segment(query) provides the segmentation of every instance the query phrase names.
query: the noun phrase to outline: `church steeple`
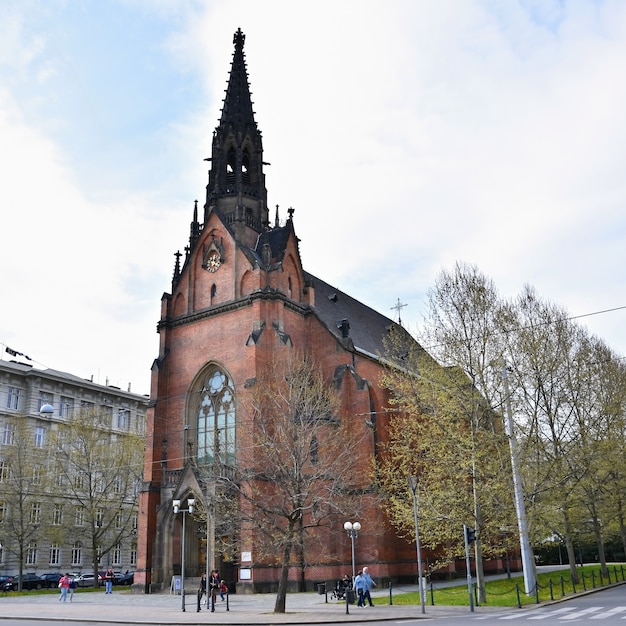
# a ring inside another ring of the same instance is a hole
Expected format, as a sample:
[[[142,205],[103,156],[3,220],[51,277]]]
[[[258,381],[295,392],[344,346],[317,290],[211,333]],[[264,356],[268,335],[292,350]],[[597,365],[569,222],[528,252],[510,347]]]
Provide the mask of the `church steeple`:
[[[269,227],[262,144],[261,134],[255,122],[244,52],[245,36],[239,28],[232,39],[235,47],[229,79],[219,124],[213,135],[211,164],[205,209],[205,224],[210,213],[216,210],[233,230],[237,239],[249,247],[253,246],[258,235]]]

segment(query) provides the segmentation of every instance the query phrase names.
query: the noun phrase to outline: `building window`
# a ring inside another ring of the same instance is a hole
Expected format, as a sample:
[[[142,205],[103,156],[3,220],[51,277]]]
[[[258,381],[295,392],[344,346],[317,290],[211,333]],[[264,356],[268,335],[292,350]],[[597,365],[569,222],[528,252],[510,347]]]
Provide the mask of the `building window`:
[[[7,461],[2,460],[0,463],[0,483],[4,483],[8,482],[10,474],[10,467]]]
[[[199,393],[199,403],[197,417],[197,458],[199,463],[208,464],[216,462],[229,465],[234,465],[235,459],[235,414],[234,393],[231,381],[225,373],[219,369],[212,369],[204,380]]]
[[[74,405],[74,400],[71,398],[62,396],[60,399],[59,414],[60,417],[66,419],[70,417],[73,411]]]
[[[74,476],[74,486],[76,490],[80,490],[84,488],[84,481],[85,483],[84,475],[80,473],[76,473]]]
[[[4,521],[7,515],[7,506],[5,502],[0,502],[0,523],[1,525]]]
[[[83,526],[85,522],[85,514],[84,507],[82,506],[77,506],[75,510],[75,518],[74,525],[77,526]]]
[[[14,387],[8,387],[7,403],[6,408],[14,410],[19,410],[20,406],[20,395],[21,389]]]
[[[116,514],[115,523],[115,528],[120,530],[123,526],[123,521],[124,517],[122,512],[121,511]]]
[[[96,510],[95,521],[95,526],[99,528],[101,528],[104,524],[104,511],[101,507]]]
[[[113,493],[117,495],[121,494],[123,490],[123,482],[122,477],[118,475],[114,478],[113,485]]]
[[[40,485],[43,474],[43,467],[39,465],[33,467],[32,484],[35,485]]]
[[[78,542],[73,545],[72,549],[72,553],[71,562],[73,566],[82,565],[82,543]]]
[[[30,565],[33,566],[37,564],[38,548],[37,543],[29,543],[26,550],[26,557],[25,561],[26,565]]]
[[[40,524],[41,520],[41,502],[35,502],[31,504],[30,521],[31,524],[36,525]]]
[[[133,514],[131,522],[132,528],[132,530],[136,532],[138,529],[138,514]]]
[[[52,522],[53,526],[61,526],[63,522],[63,509],[61,504],[55,504],[53,509]]]
[[[311,464],[316,465],[319,461],[319,443],[317,437],[313,436],[310,442],[310,460]]]
[[[116,428],[119,430],[128,430],[130,423],[130,411],[127,405],[117,409]]]
[[[110,428],[112,427],[113,421],[114,410],[111,405],[107,404],[108,405],[101,405],[99,409],[99,414],[98,418],[100,423],[103,427]]]
[[[50,554],[49,565],[61,565],[61,550],[59,544],[52,544],[50,547]]]
[[[135,427],[136,433],[140,435],[144,435],[145,433],[145,416],[143,415],[137,415],[135,421]]]
[[[34,444],[36,448],[43,448],[45,444],[46,432],[46,428],[38,426],[35,430]]]
[[[38,401],[38,412],[40,412],[43,405],[48,404],[53,405],[53,394],[46,392],[40,391]]]
[[[15,425],[10,423],[4,423],[3,437],[2,441],[3,445],[14,445],[15,439]]]
[[[121,566],[122,562],[122,551],[121,546],[122,545],[118,544],[114,547],[112,557],[114,567],[115,566]]]
[[[132,543],[130,549],[130,561],[131,565],[135,566],[137,563],[137,545],[136,543]]]

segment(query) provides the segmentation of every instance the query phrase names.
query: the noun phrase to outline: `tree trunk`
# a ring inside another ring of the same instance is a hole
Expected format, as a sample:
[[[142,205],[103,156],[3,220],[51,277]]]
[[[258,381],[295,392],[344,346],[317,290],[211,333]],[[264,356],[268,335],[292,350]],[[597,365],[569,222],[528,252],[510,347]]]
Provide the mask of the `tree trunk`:
[[[571,532],[567,528],[565,535],[565,544],[567,552],[571,579],[575,583],[579,582],[578,572],[576,568],[576,558],[574,546],[572,537]]]
[[[623,510],[623,506],[621,498],[618,501],[618,514],[620,534],[622,542],[624,552],[626,553],[626,527],[625,518]]]
[[[291,543],[286,543],[283,549],[283,555],[281,571],[277,595],[274,609],[274,613],[285,613],[286,607],[286,597],[291,549]]]
[[[598,557],[601,567],[602,575],[608,577],[608,567],[606,562],[606,558],[603,539],[602,534],[601,526],[598,518],[594,516],[593,523],[593,528],[597,546],[598,552]]]

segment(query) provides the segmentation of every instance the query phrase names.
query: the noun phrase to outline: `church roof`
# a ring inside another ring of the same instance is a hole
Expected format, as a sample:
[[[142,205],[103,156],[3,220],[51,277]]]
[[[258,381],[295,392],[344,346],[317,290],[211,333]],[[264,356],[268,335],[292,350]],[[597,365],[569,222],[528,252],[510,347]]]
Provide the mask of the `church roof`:
[[[397,323],[310,273],[305,272],[306,281],[313,285],[315,292],[315,297],[313,309],[319,318],[337,338],[345,340],[349,337],[357,350],[367,353],[378,358],[385,354],[383,339],[388,335],[392,327],[400,328]],[[344,325],[346,320],[349,326]],[[343,334],[348,333],[348,337]]]

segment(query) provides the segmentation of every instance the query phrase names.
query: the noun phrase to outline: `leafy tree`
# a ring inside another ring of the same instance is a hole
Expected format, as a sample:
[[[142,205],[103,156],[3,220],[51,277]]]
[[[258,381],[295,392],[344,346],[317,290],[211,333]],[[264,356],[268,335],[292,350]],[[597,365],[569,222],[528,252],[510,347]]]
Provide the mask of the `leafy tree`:
[[[223,494],[237,494],[238,509],[231,511],[241,529],[241,543],[244,550],[254,548],[255,562],[278,563],[281,569],[274,612],[284,614],[289,570],[295,564],[304,569],[307,554],[315,550],[324,550],[323,542],[317,541],[320,531],[336,522],[339,515],[357,514],[360,500],[354,461],[364,454],[360,451],[366,433],[355,429],[340,416],[339,397],[320,372],[303,354],[291,353],[285,358],[273,361],[255,383],[243,428],[246,435],[239,438],[238,469],[234,475],[222,476],[219,491]]]
[[[478,539],[475,545],[476,568],[480,601],[484,601],[484,574],[482,566],[483,539],[489,535],[493,541],[497,536],[504,537],[505,533],[486,532],[481,530],[486,518],[482,508],[485,494],[492,493],[498,498],[504,497],[499,488],[495,493],[487,486],[492,471],[485,467],[483,476],[481,444],[494,445],[481,435],[486,426],[481,422],[488,416],[487,428],[494,428],[488,422],[493,419],[493,415],[502,412],[504,405],[504,397],[501,373],[504,345],[500,331],[502,327],[502,301],[493,282],[472,265],[457,263],[452,271],[441,271],[428,295],[428,311],[418,337],[442,366],[449,368],[458,368],[466,378],[467,391],[459,397],[459,410],[466,420],[465,432],[470,434],[472,446],[471,461],[472,465],[474,518],[472,524],[477,530]],[[463,376],[457,375],[457,390],[463,391]],[[498,463],[504,463],[504,449],[499,448]],[[502,437],[502,430],[497,428],[498,437]],[[450,382],[445,386],[450,390]]]
[[[391,521],[401,535],[409,537],[414,534],[412,498],[407,481],[409,475],[417,475],[420,507],[420,527],[424,545],[434,551],[435,559],[429,559],[431,568],[436,569],[464,555],[463,523],[478,530],[477,569],[480,575],[482,554],[495,555],[501,551],[502,529],[512,523],[513,519],[507,520],[507,512],[512,510],[508,443],[500,425],[500,421],[460,368],[443,368],[435,361],[405,332],[399,331],[390,335],[386,357],[389,366],[383,378],[383,385],[392,392],[390,403],[397,409],[390,423],[389,440],[379,471],[381,485],[386,496],[386,508]]]
[[[54,450],[58,483],[63,485],[65,495],[75,508],[76,526],[82,526],[89,543],[94,575],[94,587],[98,586],[98,562],[122,541],[134,532],[134,521],[136,514],[136,490],[142,475],[144,444],[141,438],[131,433],[118,434],[111,430],[110,417],[92,410],[82,410],[61,423],[51,439]]]

